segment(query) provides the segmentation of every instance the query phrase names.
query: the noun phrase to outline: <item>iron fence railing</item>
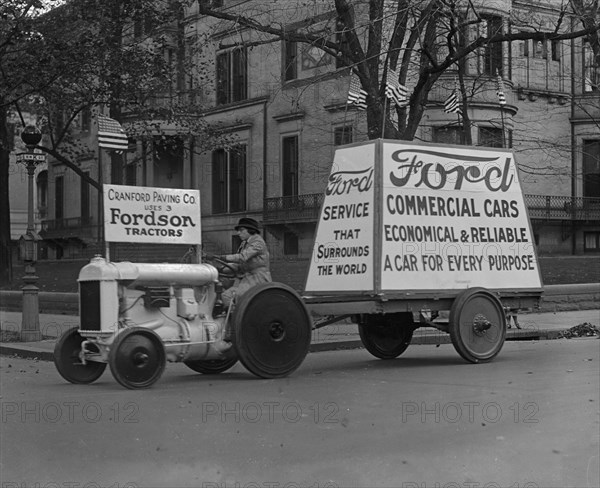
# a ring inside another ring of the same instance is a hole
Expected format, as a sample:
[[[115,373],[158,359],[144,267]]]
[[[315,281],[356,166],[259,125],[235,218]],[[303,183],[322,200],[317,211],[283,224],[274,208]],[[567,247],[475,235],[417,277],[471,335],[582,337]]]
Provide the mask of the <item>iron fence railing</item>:
[[[56,238],[65,237],[87,237],[93,235],[97,225],[93,224],[93,217],[84,218],[78,217],[71,217],[73,218],[68,218],[49,220],[42,220],[41,225],[41,231],[45,237],[52,237]]]
[[[564,220],[587,221],[600,221],[600,198],[571,197],[525,194],[525,201],[531,220]],[[309,194],[266,198],[264,201],[263,218],[264,223],[277,223],[306,222],[317,221],[319,217],[319,212],[324,199],[324,193]],[[79,217],[50,220],[41,220],[41,233],[47,237],[66,237],[73,236],[86,237],[94,235],[97,227],[92,218],[84,219]]]
[[[596,221],[600,220],[600,198],[551,196],[547,195],[525,195],[525,202],[529,212],[529,217],[533,220],[563,220]]]
[[[525,203],[528,208],[530,218],[537,220],[563,220],[600,221],[600,198],[551,196],[547,195],[530,195],[525,196]],[[267,198],[264,202],[263,219],[266,223],[304,221],[318,220],[320,208],[324,198],[323,193]]]
[[[315,221],[319,218],[320,208],[324,198],[322,193],[310,194],[276,197],[267,198],[264,200],[263,219],[265,223],[282,222]]]

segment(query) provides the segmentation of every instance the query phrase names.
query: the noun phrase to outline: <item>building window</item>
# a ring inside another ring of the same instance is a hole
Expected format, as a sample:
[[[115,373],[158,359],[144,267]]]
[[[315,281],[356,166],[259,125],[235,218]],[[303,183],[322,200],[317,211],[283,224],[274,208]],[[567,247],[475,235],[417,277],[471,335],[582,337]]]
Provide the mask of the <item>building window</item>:
[[[489,127],[479,127],[479,145],[489,147],[504,147],[503,133],[501,128]]]
[[[219,149],[212,152],[212,208],[213,214],[239,212],[246,210],[246,145],[239,145],[229,150]]]
[[[519,56],[522,57],[529,57],[530,47],[530,40],[521,40],[523,41],[519,41],[518,48],[519,46]],[[525,34],[525,32],[518,32],[521,34]]]
[[[54,201],[55,203],[54,208],[54,212],[55,220],[62,220],[64,217],[64,176],[57,176],[55,179],[55,197]]]
[[[488,43],[485,47],[483,65],[484,74],[494,76],[498,73],[503,73],[502,42],[495,42],[493,43]],[[503,25],[502,18],[498,16],[493,16],[482,16],[485,27],[484,33],[488,39],[503,32]]]
[[[591,198],[600,198],[600,140],[583,140],[583,153],[582,157],[583,169],[583,196]]]
[[[594,92],[599,90],[600,80],[600,67],[596,62],[596,58],[593,50],[589,42],[586,42],[583,47],[584,90],[584,92]]]
[[[533,57],[536,58],[543,59],[547,59],[547,45],[545,41],[540,40],[538,41],[533,41],[534,48],[533,51]]]
[[[352,126],[342,126],[334,128],[334,146],[338,146],[348,144],[352,142],[353,136],[353,130]]]
[[[283,68],[284,74],[284,81],[288,81],[295,80],[298,75],[297,62],[298,64],[297,44],[295,41],[284,40],[284,64]]]
[[[283,249],[284,255],[298,255],[299,253],[298,237],[295,233],[291,232],[285,232],[283,238],[284,236],[283,243]]]
[[[282,140],[282,154],[283,196],[294,196],[298,195],[298,179],[299,157],[299,146],[298,135],[284,137]]]
[[[241,101],[247,99],[247,54],[245,48],[237,48],[232,50],[219,53],[216,60],[216,81],[217,105],[219,105]]]
[[[125,184],[131,186],[136,186],[137,182],[137,164],[135,163],[130,163],[126,165]]]
[[[584,232],[584,252],[596,252],[596,253],[600,252],[600,231],[596,231],[594,232]]]
[[[184,184],[183,177],[184,151],[184,143],[181,137],[175,136],[158,136],[153,138],[154,185],[172,188],[182,188]],[[124,173],[127,174],[127,167],[124,167]],[[136,163],[129,163],[135,165]]]
[[[154,18],[151,14],[147,13],[137,14],[134,20],[134,37],[139,38],[145,35],[150,35],[153,30],[156,26],[156,23]]]
[[[80,180],[80,209],[81,221],[82,225],[88,225],[90,221],[90,192],[89,183],[82,178]],[[84,173],[89,177],[90,175],[89,170]]]
[[[111,184],[122,185],[123,183],[123,166],[122,156],[113,152],[110,154],[111,162]]]
[[[318,47],[306,44],[300,44],[296,42],[286,40],[283,44],[284,53],[283,54],[283,73],[284,81],[291,81],[299,78],[299,69],[301,69],[303,78],[314,76],[319,74],[318,68],[332,64],[333,57]]]
[[[551,43],[551,59],[554,61],[560,61],[561,59],[561,52],[562,48],[561,41],[557,40],[552,40]]]
[[[460,126],[443,126],[439,127],[433,127],[433,142],[437,143],[454,144],[464,144],[464,129]]]

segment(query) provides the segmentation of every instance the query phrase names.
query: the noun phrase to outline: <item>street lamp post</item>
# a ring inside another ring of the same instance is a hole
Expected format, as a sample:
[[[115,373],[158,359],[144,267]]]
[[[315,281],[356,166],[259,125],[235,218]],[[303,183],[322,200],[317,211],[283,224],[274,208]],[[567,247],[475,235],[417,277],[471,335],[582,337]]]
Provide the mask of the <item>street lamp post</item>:
[[[26,342],[42,340],[39,324],[39,302],[38,295],[39,289],[36,285],[38,280],[36,275],[35,264],[37,260],[37,242],[39,238],[34,226],[34,204],[33,200],[34,184],[34,177],[37,164],[45,161],[45,156],[35,152],[34,148],[41,140],[41,133],[35,126],[28,126],[22,131],[21,137],[27,148],[27,152],[18,155],[18,161],[24,164],[27,170],[28,180],[28,216],[26,233],[20,239],[21,252],[25,265],[25,275],[22,280],[26,283],[23,288],[21,340]]]

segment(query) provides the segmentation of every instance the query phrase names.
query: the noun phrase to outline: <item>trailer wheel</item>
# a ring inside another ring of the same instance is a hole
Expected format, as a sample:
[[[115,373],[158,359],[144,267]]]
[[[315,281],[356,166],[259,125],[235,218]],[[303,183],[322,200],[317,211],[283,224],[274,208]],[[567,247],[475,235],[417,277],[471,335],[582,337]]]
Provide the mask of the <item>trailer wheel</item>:
[[[485,288],[478,287],[465,290],[453,301],[449,316],[449,328],[451,340],[457,352],[467,361],[472,363],[487,362],[494,358],[500,351],[504,343],[506,332],[506,319],[502,305],[499,299]]]
[[[229,369],[237,363],[238,359],[237,357],[230,358],[209,360],[196,360],[184,361],[184,364],[194,371],[204,374],[219,374]]]
[[[140,327],[132,327],[121,332],[114,341],[109,354],[109,365],[114,378],[123,386],[130,389],[138,389],[150,387],[161,377],[166,365],[166,354],[161,339],[154,331]]]
[[[359,324],[359,334],[362,342],[367,351],[377,358],[384,359],[394,359],[403,353],[409,347],[414,331],[412,313],[398,313],[396,314],[374,314],[366,316],[364,323]]]
[[[81,351],[81,345],[85,339],[79,333],[77,328],[72,328],[64,332],[56,344],[54,350],[54,363],[60,375],[66,380],[75,384],[88,384],[93,382],[99,378],[103,373],[106,367],[106,363],[89,361],[84,364],[81,359],[80,355]]]
[[[275,378],[287,376],[299,367],[308,353],[312,333],[311,318],[303,301],[291,287],[280,283],[265,283],[255,286],[243,294],[236,306],[233,319],[234,343],[240,361],[251,373],[263,378]]]

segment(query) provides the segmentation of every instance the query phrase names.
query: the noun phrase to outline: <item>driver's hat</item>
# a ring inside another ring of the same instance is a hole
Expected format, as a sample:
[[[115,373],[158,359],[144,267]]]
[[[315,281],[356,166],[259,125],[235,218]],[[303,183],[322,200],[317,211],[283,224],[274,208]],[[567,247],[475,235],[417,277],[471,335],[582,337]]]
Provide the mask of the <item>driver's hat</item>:
[[[243,227],[247,229],[251,229],[257,232],[258,233],[260,233],[259,225],[257,221],[251,218],[247,218],[243,217],[245,218],[241,218],[235,228],[236,232],[241,227]]]

